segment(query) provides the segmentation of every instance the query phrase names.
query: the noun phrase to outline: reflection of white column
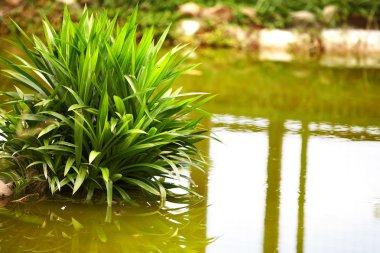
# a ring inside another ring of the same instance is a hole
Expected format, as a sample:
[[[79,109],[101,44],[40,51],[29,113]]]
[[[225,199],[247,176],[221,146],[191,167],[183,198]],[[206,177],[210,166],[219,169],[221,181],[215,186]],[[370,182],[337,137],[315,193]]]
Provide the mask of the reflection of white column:
[[[377,252],[380,248],[380,223],[374,216],[374,205],[376,188],[379,184],[380,172],[380,158],[379,154],[380,142],[360,141],[350,141],[338,138],[311,136],[309,140],[308,155],[307,202],[305,209],[305,224],[304,253],[317,252],[331,253],[340,252],[355,252],[359,253],[368,252]]]
[[[288,134],[284,136],[283,147],[282,165],[281,180],[281,189],[280,221],[279,252],[284,253],[291,252],[295,252],[297,241],[297,229],[298,199],[300,167],[301,139],[299,135],[293,134]]]
[[[241,253],[250,252],[261,252],[262,250],[265,202],[267,154],[268,150],[268,139],[267,134],[263,132],[255,133],[233,131],[229,131],[224,128],[214,128],[213,131],[223,142],[210,141],[210,155],[211,165],[209,177],[208,200],[207,225],[207,237],[220,237],[206,249],[208,253],[226,253],[237,252]]]

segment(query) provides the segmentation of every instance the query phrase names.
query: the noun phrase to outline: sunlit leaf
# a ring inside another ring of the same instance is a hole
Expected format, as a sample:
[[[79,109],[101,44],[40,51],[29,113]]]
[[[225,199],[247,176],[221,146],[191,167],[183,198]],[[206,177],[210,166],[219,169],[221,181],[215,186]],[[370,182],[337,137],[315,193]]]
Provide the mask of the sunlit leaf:
[[[75,158],[72,157],[68,158],[68,159],[65,166],[64,172],[64,176],[66,176],[67,172],[68,173],[75,161]]]
[[[75,194],[75,193],[80,187],[85,179],[86,175],[87,177],[87,172],[85,168],[81,167],[80,169],[79,167],[79,171],[76,177],[75,184],[74,182],[73,194]]]
[[[92,150],[90,153],[89,158],[89,162],[90,164],[94,161],[97,156],[101,154],[101,152],[96,151]]]

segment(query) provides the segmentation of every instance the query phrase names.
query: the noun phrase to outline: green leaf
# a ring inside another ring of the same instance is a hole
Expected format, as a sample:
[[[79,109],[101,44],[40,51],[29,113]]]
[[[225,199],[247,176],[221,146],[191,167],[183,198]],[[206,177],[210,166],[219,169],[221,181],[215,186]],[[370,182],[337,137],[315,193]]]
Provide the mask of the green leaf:
[[[87,108],[89,107],[85,105],[75,104],[73,105],[71,105],[68,109],[68,111],[72,111],[78,109]]]
[[[159,180],[155,180],[155,182],[158,186],[160,193],[160,206],[163,208],[165,206],[166,198],[166,190],[164,186],[163,186]]]
[[[53,145],[48,145],[42,146],[35,148],[29,148],[32,149],[39,151],[47,150],[48,151],[58,151],[74,153],[74,150],[71,148],[65,146],[57,145],[51,144]]]
[[[29,168],[33,166],[41,164],[46,164],[42,161],[36,161],[31,163],[25,168]],[[0,158],[4,158],[6,157],[2,156]]]
[[[102,172],[103,180],[106,182],[108,182],[109,178],[109,172],[108,168],[100,168],[101,172]]]
[[[115,95],[113,97],[116,108],[116,111],[122,115],[126,114],[126,111],[123,100],[119,97]]]
[[[44,135],[55,129],[60,127],[60,124],[58,123],[53,123],[55,124],[51,124],[49,125],[45,128],[39,133],[38,138],[39,138]]]
[[[112,206],[112,202],[113,188],[113,184],[112,180],[108,180],[106,183],[107,199],[107,204],[109,207]]]
[[[94,161],[97,156],[101,154],[101,152],[96,151],[92,150],[90,153],[89,158],[89,162],[90,164]]]
[[[76,146],[75,153],[76,160],[76,164],[79,168],[81,162],[83,146],[82,147],[83,139],[83,131],[84,131],[81,122],[82,124],[83,120],[80,116],[76,115],[75,116],[76,121],[74,124],[74,141]]]
[[[122,178],[124,176],[122,174],[118,173],[117,174],[113,174],[111,178],[112,181],[114,182]]]
[[[123,178],[123,181],[130,183],[139,187],[145,191],[146,191],[154,195],[160,196],[160,192],[156,189],[142,180],[141,179],[129,178]]]
[[[69,171],[73,165],[75,161],[75,158],[71,157],[69,158],[68,159],[65,166],[64,172],[64,176],[66,176],[66,175]]]
[[[27,88],[31,89],[45,96],[47,96],[48,92],[45,87],[36,80],[30,76],[26,74],[27,73],[23,71],[19,68],[16,68],[15,65],[12,65],[12,67],[15,67],[17,71],[21,72],[19,73],[15,71],[7,70],[2,70],[5,72],[11,77],[16,80]]]
[[[118,186],[114,185],[114,188],[118,191],[120,195],[123,199],[125,201],[129,202],[131,201],[131,197],[129,196],[125,190]]]
[[[21,117],[23,120],[38,121],[45,121],[49,119],[46,116],[38,114],[22,114]]]
[[[108,121],[108,100],[107,85],[105,85],[104,89],[101,95],[100,108],[99,107],[98,120],[98,135],[100,135],[102,133],[107,121]]]
[[[110,207],[112,204],[113,187],[113,183],[111,179],[110,181],[109,175],[110,177],[108,168],[100,168],[101,170],[103,179],[105,183],[107,195],[107,205]]]
[[[85,168],[81,167],[80,166],[79,171],[76,177],[73,190],[73,194],[75,194],[78,190],[84,181],[87,175],[87,170]]]

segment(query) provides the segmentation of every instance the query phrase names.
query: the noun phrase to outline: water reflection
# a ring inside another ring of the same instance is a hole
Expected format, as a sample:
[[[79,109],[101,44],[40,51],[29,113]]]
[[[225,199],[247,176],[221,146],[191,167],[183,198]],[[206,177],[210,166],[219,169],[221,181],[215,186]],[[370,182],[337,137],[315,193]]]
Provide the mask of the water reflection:
[[[171,210],[154,210],[120,207],[114,207],[112,211],[112,223],[104,222],[104,215],[107,211],[105,206],[94,206],[71,203],[45,201],[33,204],[11,205],[0,208],[0,252],[122,252],[204,252],[206,245],[212,240],[204,237],[202,224],[192,220],[195,216],[200,220],[204,219],[203,215],[205,207],[200,204],[196,207],[188,206]]]
[[[250,53],[230,51],[199,50],[199,57],[194,62],[203,62],[199,69],[203,74],[199,76],[190,75],[181,77],[177,83],[188,91],[197,90],[219,95],[214,100],[206,106],[208,110],[215,113],[233,115],[234,118],[262,118],[266,119],[280,117],[284,119],[307,120],[311,122],[325,122],[349,126],[353,125],[370,126],[375,122],[375,126],[379,126],[380,111],[378,105],[380,91],[379,80],[379,71],[372,69],[351,69],[322,67],[315,62],[303,62],[286,63],[262,62]]]
[[[205,107],[210,111],[221,114],[212,120],[203,123],[224,142],[202,142],[201,147],[208,156],[211,165],[205,174],[193,169],[189,175],[198,185],[194,190],[207,197],[207,202],[173,212],[148,213],[144,210],[121,209],[111,213],[113,223],[104,223],[104,215],[106,211],[103,207],[67,205],[64,211],[61,204],[56,203],[19,206],[14,209],[0,209],[0,252],[46,251],[65,252],[183,252],[229,253],[276,252],[332,252],[373,253],[380,252],[380,135],[380,112],[379,107],[380,91],[378,70],[325,68],[311,62],[307,64],[300,62],[294,64],[262,62],[243,52],[207,50],[199,53],[201,58],[194,61],[203,63],[200,68],[203,75],[191,75],[180,78],[177,82],[187,91],[202,91],[220,95]],[[9,87],[11,83],[1,80],[0,87]],[[215,242],[206,246],[209,238],[218,237]]]
[[[268,140],[266,132],[257,133],[255,132],[250,133],[242,131],[238,132],[226,130],[222,127],[214,128],[216,135],[224,142],[222,143],[210,142],[210,157],[212,164],[210,171],[208,186],[208,202],[209,206],[207,212],[207,232],[208,236],[218,236],[219,238],[207,248],[207,252],[261,252],[262,250],[264,224],[266,189],[266,175]]]
[[[193,225],[197,227],[197,235],[201,238],[211,238],[214,236],[207,237],[207,210],[206,203],[207,205],[206,199],[193,207],[198,211],[193,213],[189,218],[193,224]],[[190,178],[196,183],[192,186],[192,190],[193,190],[202,196],[207,197],[208,195],[208,178],[209,172],[208,168],[205,168],[204,171],[197,169],[192,169],[190,173]],[[205,155],[208,152],[210,143],[208,141],[204,141],[199,144],[199,147]],[[209,130],[211,122],[209,118],[202,123],[206,126]],[[202,253],[206,252],[206,247],[198,249],[197,253]],[[206,162],[210,163],[208,155],[205,158]]]
[[[208,235],[220,235],[219,239],[208,247],[208,253],[239,252],[376,252],[380,249],[380,243],[377,239],[380,234],[380,224],[378,218],[378,206],[380,194],[380,158],[378,154],[380,148],[378,127],[361,127],[338,125],[324,122],[292,121],[275,118],[267,119],[218,115],[213,122],[213,129],[224,143],[211,142],[209,151],[212,165],[209,177],[209,188]]]
[[[301,149],[301,160],[299,182],[299,187],[298,208],[298,212],[297,235],[297,252],[302,253],[304,249],[303,244],[304,246],[304,216],[305,200],[306,186],[307,164],[307,151],[309,135],[309,129],[308,122],[302,122],[302,131],[301,136],[302,140]]]
[[[280,198],[281,165],[283,135],[285,130],[283,121],[271,121],[268,128],[269,146],[267,168],[267,181],[266,202],[264,224],[264,240],[263,244],[264,250],[262,251],[266,253],[273,252],[277,252],[278,245],[279,231]]]

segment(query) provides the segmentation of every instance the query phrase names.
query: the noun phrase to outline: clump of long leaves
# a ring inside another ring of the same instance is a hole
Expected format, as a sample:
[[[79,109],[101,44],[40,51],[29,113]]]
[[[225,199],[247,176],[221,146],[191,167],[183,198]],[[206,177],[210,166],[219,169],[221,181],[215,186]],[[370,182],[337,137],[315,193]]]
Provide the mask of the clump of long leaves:
[[[18,25],[14,24],[22,36],[16,36],[17,42],[10,42],[22,49],[28,59],[26,60],[13,54],[13,61],[1,58],[12,69],[3,71],[8,76],[22,85],[13,92],[3,92],[7,99],[2,105],[0,143],[2,157],[12,162],[11,170],[24,177],[38,173],[45,178],[52,194],[66,188],[74,194],[81,191],[89,201],[96,191],[106,191],[108,206],[116,195],[127,201],[132,201],[130,190],[140,189],[149,196],[163,204],[168,197],[175,197],[173,189],[180,188],[191,191],[178,180],[192,181],[181,172],[184,167],[194,166],[201,167],[204,163],[201,154],[194,144],[207,137],[198,125],[201,118],[189,116],[192,112],[203,112],[199,107],[211,97],[200,93],[181,93],[180,89],[173,90],[172,86],[177,77],[192,66],[183,67],[182,64],[188,55],[183,56],[183,46],[174,47],[161,57],[159,53],[168,31],[167,29],[157,42],[153,42],[154,30],[150,29],[145,31],[139,43],[136,42],[136,9],[125,24],[119,28],[116,17],[110,20],[105,13],[90,15],[86,9],[77,24],[72,21],[69,13],[66,8],[59,32],[54,30],[48,20],[44,19],[43,26],[45,36],[44,41],[35,36],[28,36]]]

